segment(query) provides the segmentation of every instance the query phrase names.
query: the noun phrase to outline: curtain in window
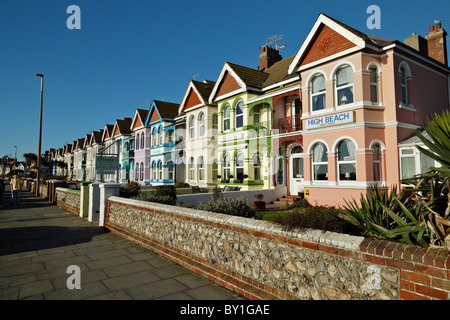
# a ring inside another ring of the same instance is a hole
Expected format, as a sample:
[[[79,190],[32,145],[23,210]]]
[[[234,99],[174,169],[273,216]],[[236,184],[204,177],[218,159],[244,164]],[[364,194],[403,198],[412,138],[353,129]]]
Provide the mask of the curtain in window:
[[[336,77],[337,85],[338,86],[348,85],[353,83],[353,72],[351,67],[350,66],[346,66],[346,67],[341,68],[337,73]]]

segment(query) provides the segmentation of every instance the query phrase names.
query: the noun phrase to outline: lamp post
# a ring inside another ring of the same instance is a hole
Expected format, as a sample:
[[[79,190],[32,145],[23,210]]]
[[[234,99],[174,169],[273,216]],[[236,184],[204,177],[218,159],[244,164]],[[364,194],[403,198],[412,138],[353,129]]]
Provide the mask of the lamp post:
[[[37,176],[36,187],[35,192],[36,196],[39,196],[40,175],[40,167],[41,147],[41,143],[42,125],[42,121],[43,101],[43,93],[44,75],[42,74],[36,74],[36,76],[41,78],[41,89],[40,108],[40,112],[39,133],[38,153],[37,158]]]
[[[15,150],[15,155],[14,168],[16,168],[17,164],[17,146],[14,146]]]

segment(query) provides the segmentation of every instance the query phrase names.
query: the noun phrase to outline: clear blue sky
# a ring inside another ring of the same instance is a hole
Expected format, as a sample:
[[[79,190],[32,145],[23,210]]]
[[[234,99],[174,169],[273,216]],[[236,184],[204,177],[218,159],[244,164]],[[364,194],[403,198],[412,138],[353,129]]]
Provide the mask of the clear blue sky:
[[[424,37],[435,20],[442,20],[443,27],[450,32],[450,1],[336,0],[311,1],[295,0],[229,0],[225,1],[205,0],[180,1],[176,0],[94,0],[0,0],[0,155],[14,155],[16,145],[19,161],[26,152],[38,153],[40,81],[34,73],[45,73],[42,152],[51,148],[58,148],[108,124],[113,124],[116,118],[132,117],[136,108],[148,108],[151,100],[156,99],[180,103],[190,78],[216,80],[225,61],[255,68],[259,65],[259,46],[264,44],[266,38],[275,35],[285,35],[279,44],[288,46],[281,51],[284,58],[297,53],[320,11],[371,36],[403,40],[415,32]],[[365,24],[369,16],[365,11],[372,3],[381,7],[381,30],[369,30]],[[81,12],[81,30],[69,30],[66,26],[68,5],[79,5]]]

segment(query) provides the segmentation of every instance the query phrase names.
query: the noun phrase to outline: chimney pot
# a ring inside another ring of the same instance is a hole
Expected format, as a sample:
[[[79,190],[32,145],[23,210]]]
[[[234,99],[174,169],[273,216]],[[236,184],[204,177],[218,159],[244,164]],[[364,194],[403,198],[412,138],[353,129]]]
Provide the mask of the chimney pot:
[[[435,27],[434,26],[430,26],[430,30],[429,28],[430,32],[431,32],[435,31]]]
[[[442,27],[441,22],[440,22],[436,24],[436,28],[437,30],[442,29]]]

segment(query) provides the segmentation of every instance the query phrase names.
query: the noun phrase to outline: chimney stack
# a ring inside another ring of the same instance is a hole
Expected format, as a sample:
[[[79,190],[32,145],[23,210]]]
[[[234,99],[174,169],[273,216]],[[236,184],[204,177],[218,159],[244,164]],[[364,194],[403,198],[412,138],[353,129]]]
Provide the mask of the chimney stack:
[[[266,45],[262,47],[262,52],[259,56],[260,60],[260,70],[263,71],[269,68],[274,64],[277,62],[282,60],[282,56],[279,54],[279,50],[277,50]]]
[[[413,33],[412,35],[404,40],[404,43],[410,47],[418,51],[422,54],[426,56],[428,56],[428,47],[427,40],[421,36],[416,34],[417,33]]]
[[[436,22],[436,28],[433,26],[430,27],[430,31],[425,37],[427,41],[428,49],[428,56],[447,66],[448,64],[447,49],[447,45],[446,41],[447,33],[442,27],[441,22]]]

